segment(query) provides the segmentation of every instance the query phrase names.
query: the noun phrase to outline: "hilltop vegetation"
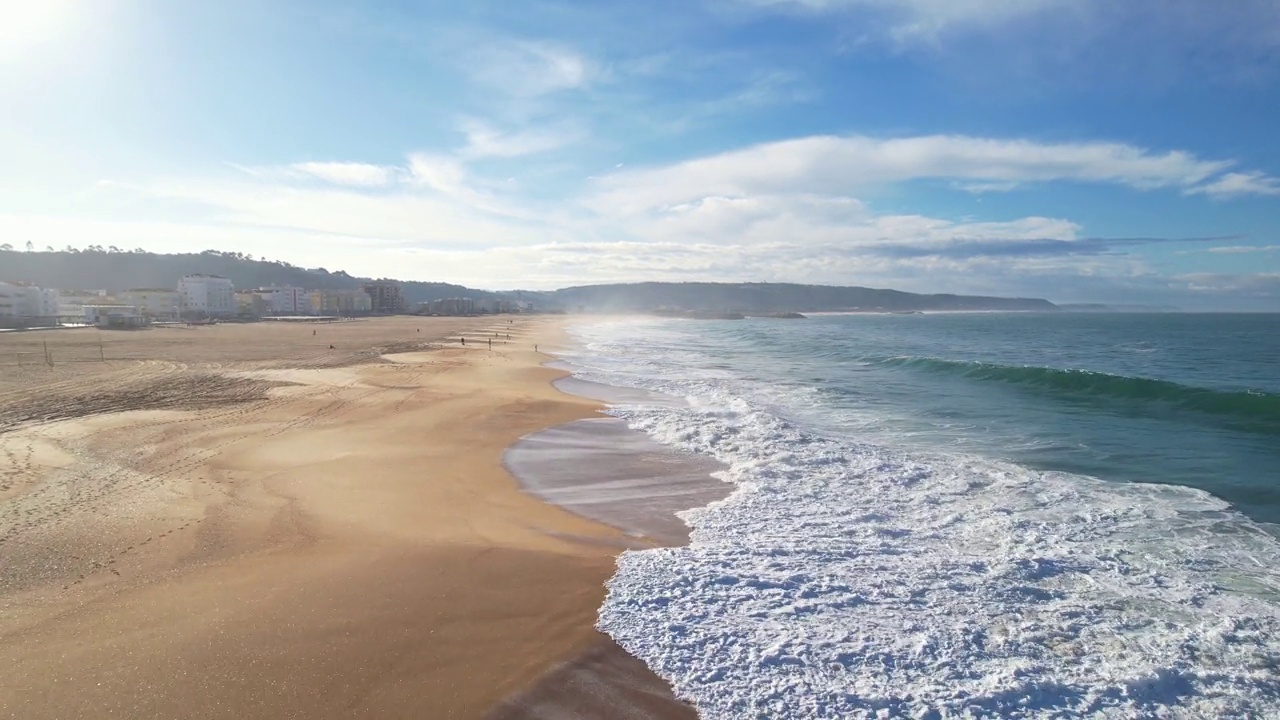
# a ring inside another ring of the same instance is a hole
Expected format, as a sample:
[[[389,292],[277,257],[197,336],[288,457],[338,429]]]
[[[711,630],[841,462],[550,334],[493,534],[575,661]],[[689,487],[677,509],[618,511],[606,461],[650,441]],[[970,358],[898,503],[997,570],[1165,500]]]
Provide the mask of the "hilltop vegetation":
[[[280,260],[269,260],[239,253],[208,250],[200,253],[166,254],[151,253],[140,249],[131,251],[93,246],[82,251],[72,249],[23,252],[5,249],[0,244],[0,280],[29,282],[39,286],[66,289],[103,289],[116,291],[139,288],[173,288],[181,276],[200,273],[229,277],[238,289],[274,286],[294,286],[309,289],[355,289],[372,279],[353,276],[339,270],[332,272],[324,268],[305,269]],[[479,299],[494,296],[487,292],[447,283],[421,282],[401,282],[405,297],[411,303],[463,296]]]

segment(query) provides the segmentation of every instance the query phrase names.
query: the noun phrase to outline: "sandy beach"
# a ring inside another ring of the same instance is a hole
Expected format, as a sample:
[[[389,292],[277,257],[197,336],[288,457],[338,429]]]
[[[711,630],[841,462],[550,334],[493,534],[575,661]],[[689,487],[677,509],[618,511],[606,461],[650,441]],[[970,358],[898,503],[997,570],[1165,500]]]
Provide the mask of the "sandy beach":
[[[693,717],[641,666],[592,628],[617,551],[637,540],[523,493],[502,464],[503,450],[530,432],[597,415],[597,403],[552,388],[557,375],[532,348],[557,343],[559,320],[542,319],[389,318],[336,324],[268,324],[159,328],[135,332],[64,331],[0,335],[0,665],[0,717],[421,718],[542,717],[550,706],[585,718],[614,705],[613,717]],[[490,350],[484,335],[501,335]]]

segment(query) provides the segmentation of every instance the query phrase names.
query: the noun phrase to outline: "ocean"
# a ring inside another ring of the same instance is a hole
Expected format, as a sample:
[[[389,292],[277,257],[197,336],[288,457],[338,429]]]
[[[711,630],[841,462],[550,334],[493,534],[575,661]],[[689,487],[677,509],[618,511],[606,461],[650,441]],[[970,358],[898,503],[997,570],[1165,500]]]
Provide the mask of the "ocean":
[[[642,391],[612,405],[609,412],[663,444],[720,461],[729,498],[681,513],[692,534],[687,546],[625,552],[599,616],[599,627],[665,679],[706,718],[999,717],[1280,717],[1280,315],[1108,314],[1030,314],[823,315],[805,319],[583,321],[571,328],[577,347],[562,356],[579,379]]]

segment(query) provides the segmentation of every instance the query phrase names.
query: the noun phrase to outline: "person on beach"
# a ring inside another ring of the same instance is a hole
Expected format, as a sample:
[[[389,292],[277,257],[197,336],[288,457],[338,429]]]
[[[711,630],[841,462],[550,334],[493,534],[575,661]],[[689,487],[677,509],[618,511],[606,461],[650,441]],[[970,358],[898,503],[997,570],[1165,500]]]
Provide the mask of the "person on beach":
[[[466,344],[465,337],[460,337],[461,345],[465,346]]]
[[[488,346],[491,351],[492,349],[492,339],[489,339],[488,342]]]

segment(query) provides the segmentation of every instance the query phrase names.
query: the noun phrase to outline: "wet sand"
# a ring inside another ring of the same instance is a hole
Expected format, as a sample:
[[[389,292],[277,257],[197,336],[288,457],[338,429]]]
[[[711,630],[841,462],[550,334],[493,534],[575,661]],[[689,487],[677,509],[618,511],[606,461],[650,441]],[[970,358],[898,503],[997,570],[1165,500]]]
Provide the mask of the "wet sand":
[[[684,544],[689,539],[689,529],[675,513],[727,497],[732,487],[711,475],[722,467],[714,461],[665,447],[611,417],[579,420],[535,433],[512,446],[505,455],[507,465],[529,493],[585,517],[624,530],[627,549]],[[589,651],[545,676],[530,689],[515,696],[490,716],[491,720],[533,720],[609,718],[624,720],[697,720],[693,709],[673,696],[667,684],[602,633]],[[617,402],[667,403],[680,401],[564,377],[555,384],[565,392]]]
[[[688,539],[688,528],[676,513],[684,509],[701,507],[726,496],[731,488],[711,475],[723,467],[712,460],[681,452],[657,443],[612,417],[580,420],[538,432],[516,443],[505,455],[506,463],[528,492],[548,502],[564,507],[576,514],[621,529],[633,540],[631,547],[684,544]]]
[[[533,431],[596,415],[596,402],[560,393],[549,384],[558,376],[531,347],[555,342],[557,321],[499,321],[514,343],[458,347],[457,333],[483,334],[484,320],[393,318],[339,326],[230,326],[117,333],[72,331],[49,334],[55,365],[0,366],[0,666],[0,717],[348,718],[353,717],[478,718],[531,693],[550,692],[567,708],[604,687],[599,703],[583,705],[577,717],[619,717],[657,697],[659,717],[689,717],[657,679],[621,652],[610,652],[593,626],[616,552],[636,538],[522,493],[501,463],[503,449]],[[0,338],[0,353],[18,358],[39,334]],[[107,362],[68,362],[97,338]],[[608,677],[608,684],[546,684],[563,673],[579,678]]]

